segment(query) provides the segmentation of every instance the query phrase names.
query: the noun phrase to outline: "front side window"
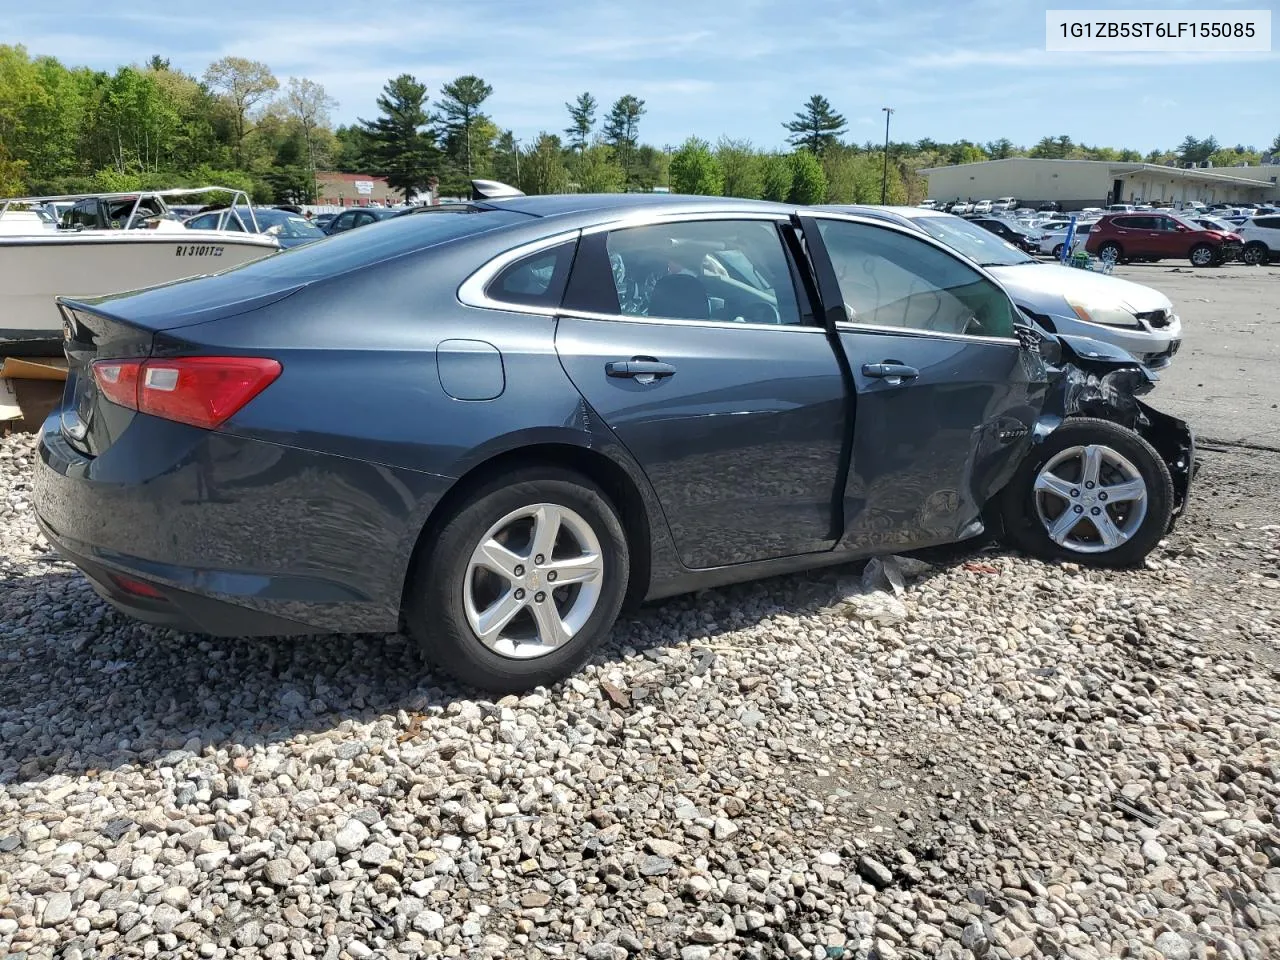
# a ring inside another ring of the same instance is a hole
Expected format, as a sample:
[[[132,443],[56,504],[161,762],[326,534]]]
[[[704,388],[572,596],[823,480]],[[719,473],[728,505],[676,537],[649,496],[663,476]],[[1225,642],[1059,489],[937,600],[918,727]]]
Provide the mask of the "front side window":
[[[801,316],[786,254],[774,222],[753,220],[710,220],[659,224],[612,231],[607,235],[605,245],[619,313],[631,316],[683,320],[705,320],[776,324],[800,324]]]
[[[1014,319],[1013,308],[1006,294],[962,260],[918,238],[897,231],[867,224],[819,219],[819,230],[836,274],[848,318],[855,323],[939,333],[1012,338]]]

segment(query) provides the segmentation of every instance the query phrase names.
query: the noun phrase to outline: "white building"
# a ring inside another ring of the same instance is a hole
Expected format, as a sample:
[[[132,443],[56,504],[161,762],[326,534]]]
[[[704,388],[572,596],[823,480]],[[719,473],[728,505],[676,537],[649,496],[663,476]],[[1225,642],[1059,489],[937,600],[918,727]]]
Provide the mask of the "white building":
[[[940,201],[993,199],[1012,195],[1025,207],[1056,201],[1066,211],[1090,206],[1104,207],[1112,203],[1171,201],[1176,205],[1197,199],[1204,202],[1263,202],[1280,198],[1277,182],[1280,164],[1223,168],[1185,167],[1106,161],[1010,158],[920,170],[929,182],[928,198]]]

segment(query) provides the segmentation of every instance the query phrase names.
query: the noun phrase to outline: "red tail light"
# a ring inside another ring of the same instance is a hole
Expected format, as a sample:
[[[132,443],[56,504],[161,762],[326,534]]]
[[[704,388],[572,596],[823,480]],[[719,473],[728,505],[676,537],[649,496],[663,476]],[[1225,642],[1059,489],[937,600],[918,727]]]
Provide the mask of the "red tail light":
[[[143,413],[208,429],[215,428],[235,414],[279,376],[283,367],[278,361],[266,358],[238,357],[187,357],[162,359],[94,361],[91,368],[94,379],[103,395],[112,402]]]

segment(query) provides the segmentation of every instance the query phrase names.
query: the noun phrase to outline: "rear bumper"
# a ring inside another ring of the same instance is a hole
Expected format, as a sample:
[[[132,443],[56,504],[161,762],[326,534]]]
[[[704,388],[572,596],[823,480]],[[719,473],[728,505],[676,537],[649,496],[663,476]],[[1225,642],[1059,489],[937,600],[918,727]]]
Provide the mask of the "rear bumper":
[[[137,620],[182,631],[217,636],[283,636],[313,634],[324,632],[308,625],[205,595],[175,588],[155,579],[155,565],[137,564],[148,568],[148,574],[129,567],[128,558],[119,557],[115,567],[86,557],[72,548],[37,514],[37,521],[46,538],[64,558],[79,568],[99,595],[123,613]],[[160,596],[150,597],[131,592],[122,585],[121,577],[137,580],[153,588]],[[167,570],[170,575],[181,575],[183,571]]]
[[[39,523],[54,548],[87,574],[100,594],[123,611],[144,621],[217,636],[392,632],[398,628],[401,594],[410,553],[422,522],[417,515],[432,503],[435,477],[203,430],[138,415],[117,442],[96,459],[80,455],[62,436],[57,412],[43,426],[32,494]],[[161,596],[145,597],[122,587],[119,577],[140,582]]]

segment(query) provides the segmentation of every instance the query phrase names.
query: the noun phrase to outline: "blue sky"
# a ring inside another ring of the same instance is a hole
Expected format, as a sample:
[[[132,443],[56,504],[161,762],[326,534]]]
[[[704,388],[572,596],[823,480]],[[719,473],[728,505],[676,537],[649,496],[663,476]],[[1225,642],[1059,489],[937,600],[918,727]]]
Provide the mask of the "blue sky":
[[[374,116],[377,92],[390,76],[409,71],[427,84],[431,97],[452,77],[475,72],[495,86],[487,112],[522,139],[567,125],[563,102],[588,89],[605,105],[625,92],[646,100],[641,140],[674,145],[692,133],[713,140],[723,134],[774,147],[786,137],[781,126],[813,92],[824,93],[848,119],[852,140],[882,139],[884,105],[894,106],[893,139],[989,140],[1005,136],[1020,144],[1065,132],[1077,141],[1143,149],[1175,145],[1188,133],[1264,147],[1280,132],[1280,53],[1260,54],[1092,54],[1044,52],[1046,8],[1180,8],[1195,14],[1225,9],[1275,9],[1278,0],[1180,0],[1074,3],[1069,0],[746,0],[610,2],[599,0],[472,0],[450,3],[383,0],[377,4],[328,0],[173,0],[0,2],[3,39],[68,62],[106,69],[161,53],[183,69],[199,75],[210,61],[230,53],[266,61],[282,81],[291,74],[318,80],[339,102],[335,122]]]

